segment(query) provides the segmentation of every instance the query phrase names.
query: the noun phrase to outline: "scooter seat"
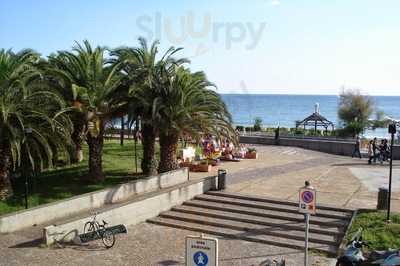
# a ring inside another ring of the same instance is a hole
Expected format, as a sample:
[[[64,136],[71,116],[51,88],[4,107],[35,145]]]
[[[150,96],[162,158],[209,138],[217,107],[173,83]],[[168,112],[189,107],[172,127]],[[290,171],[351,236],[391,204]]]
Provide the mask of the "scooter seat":
[[[390,250],[388,251],[372,251],[370,255],[369,254],[369,259],[372,260],[379,260],[384,259],[388,257],[393,254],[395,254],[399,251],[397,250]]]

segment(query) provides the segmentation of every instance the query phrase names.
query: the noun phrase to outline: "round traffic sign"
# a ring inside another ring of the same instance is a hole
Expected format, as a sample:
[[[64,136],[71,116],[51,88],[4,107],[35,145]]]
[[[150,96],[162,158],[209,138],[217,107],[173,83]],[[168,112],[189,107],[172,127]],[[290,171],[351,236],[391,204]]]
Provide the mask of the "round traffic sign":
[[[193,257],[194,263],[198,266],[207,266],[208,262],[208,256],[203,252],[199,251],[195,253]]]
[[[314,195],[312,191],[303,191],[301,195],[301,197],[302,201],[308,204],[312,202],[314,199]]]

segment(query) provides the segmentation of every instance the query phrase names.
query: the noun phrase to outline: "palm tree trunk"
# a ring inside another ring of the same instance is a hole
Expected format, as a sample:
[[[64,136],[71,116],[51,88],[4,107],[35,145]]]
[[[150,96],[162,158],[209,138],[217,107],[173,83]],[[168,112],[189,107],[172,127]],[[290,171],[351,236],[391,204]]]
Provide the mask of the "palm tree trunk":
[[[78,163],[82,161],[83,159],[82,140],[82,136],[84,128],[84,123],[81,121],[79,121],[74,123],[74,130],[71,136],[74,146],[73,148],[73,152],[71,160],[72,163]]]
[[[178,135],[168,135],[160,134],[160,159],[159,172],[162,173],[174,170],[178,168],[177,157],[177,151],[179,138]]]
[[[102,163],[102,156],[104,140],[103,135],[104,131],[101,127],[100,132],[97,136],[90,135],[92,134],[89,132],[87,137],[87,141],[89,148],[89,175],[88,177],[89,181],[96,183],[104,181],[105,177],[103,172]]]
[[[10,178],[10,174],[9,170],[11,165],[11,153],[10,149],[7,144],[3,145],[0,145],[0,200],[3,200],[13,195],[13,190],[11,184]]]
[[[153,126],[149,124],[143,123],[142,124],[142,135],[143,153],[143,157],[141,165],[142,170],[145,175],[153,175],[157,174],[157,163],[155,157],[155,150],[156,132]]]

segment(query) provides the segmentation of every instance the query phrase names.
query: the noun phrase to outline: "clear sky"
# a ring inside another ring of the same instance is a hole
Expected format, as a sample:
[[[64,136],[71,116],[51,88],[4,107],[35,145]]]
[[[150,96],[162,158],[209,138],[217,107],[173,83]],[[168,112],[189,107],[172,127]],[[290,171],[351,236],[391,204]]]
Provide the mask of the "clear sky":
[[[218,85],[220,93],[338,94],[342,85],[360,89],[372,95],[400,95],[400,0],[221,0],[215,1],[181,0],[177,1],[91,0],[0,0],[0,48],[11,48],[16,51],[23,48],[32,48],[45,55],[54,51],[68,49],[77,41],[87,39],[96,44],[114,47],[122,45],[136,46],[138,35],[151,39],[160,39],[163,49],[171,45],[185,47],[182,56],[191,58],[193,70],[205,70],[211,80]]]

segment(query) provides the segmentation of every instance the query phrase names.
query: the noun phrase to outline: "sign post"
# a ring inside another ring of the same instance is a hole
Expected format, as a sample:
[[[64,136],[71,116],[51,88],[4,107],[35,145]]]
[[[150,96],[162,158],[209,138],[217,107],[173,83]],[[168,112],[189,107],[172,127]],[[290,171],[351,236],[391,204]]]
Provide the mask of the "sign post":
[[[192,236],[186,236],[186,266],[218,266],[218,240],[214,238],[204,237],[202,234],[200,237]]]
[[[308,245],[309,223],[309,219],[311,214],[315,215],[316,213],[316,190],[312,187],[308,181],[305,181],[305,186],[300,189],[299,192],[299,212],[304,214],[305,216],[305,243],[304,266],[308,266]]]
[[[392,173],[393,163],[392,165],[393,157],[393,151],[394,139],[394,135],[396,132],[396,123],[393,123],[389,125],[389,132],[391,135],[390,154],[390,161],[389,180],[389,190],[388,201],[387,218],[387,222],[390,223],[390,219],[391,203],[392,182]]]

